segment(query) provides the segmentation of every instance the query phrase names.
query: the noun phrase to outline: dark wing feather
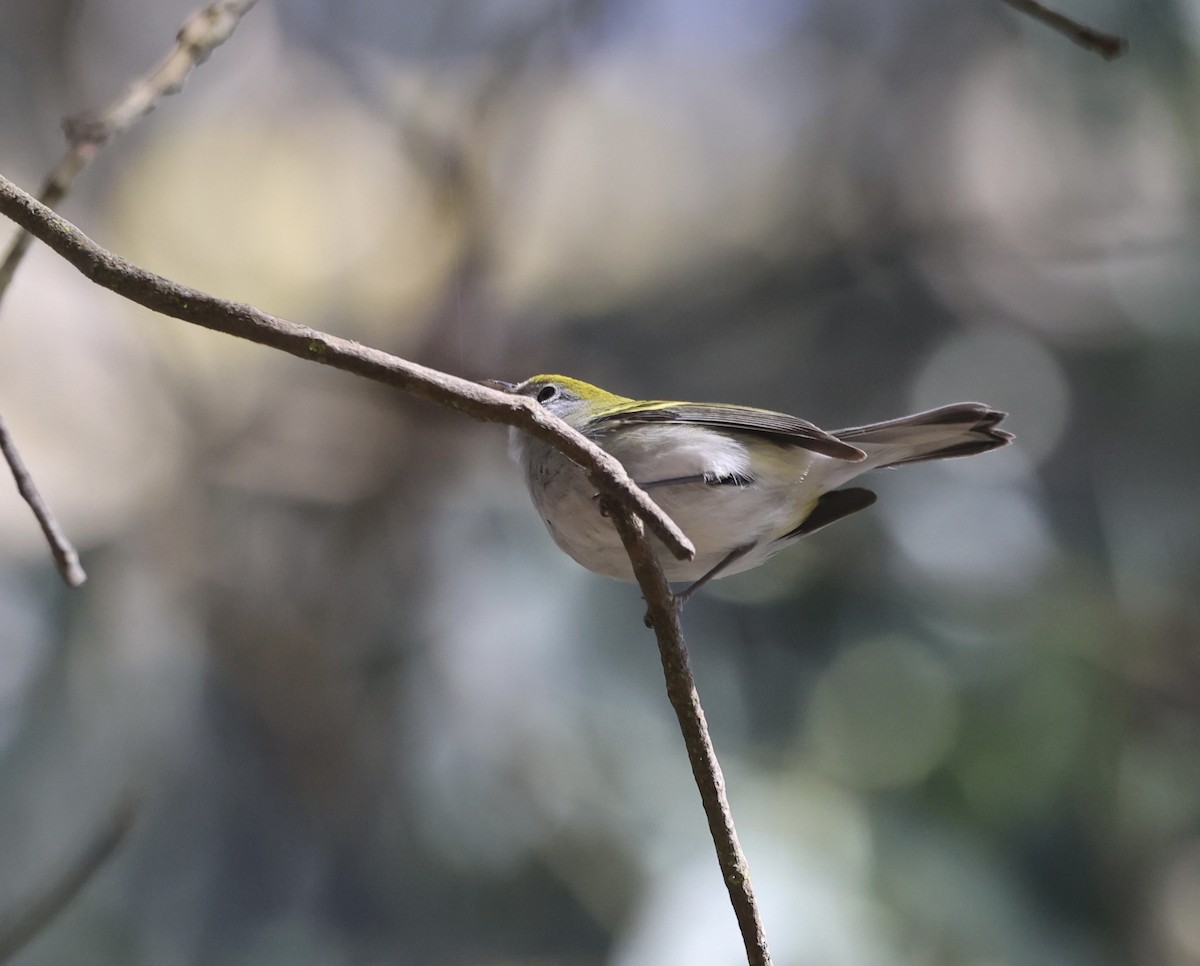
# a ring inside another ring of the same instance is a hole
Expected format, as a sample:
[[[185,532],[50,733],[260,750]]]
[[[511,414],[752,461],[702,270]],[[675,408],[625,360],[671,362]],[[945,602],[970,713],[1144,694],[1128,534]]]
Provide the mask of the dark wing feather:
[[[874,504],[877,498],[874,492],[864,488],[855,487],[836,490],[825,493],[818,499],[817,504],[801,524],[780,539],[785,540],[809,534]]]
[[[596,421],[596,428],[604,424],[621,425],[674,422],[710,426],[714,428],[761,434],[778,442],[795,446],[838,459],[855,462],[863,460],[866,455],[862,450],[837,438],[805,420],[789,415],[755,408],[732,405],[695,403],[648,403],[632,402],[606,413]]]

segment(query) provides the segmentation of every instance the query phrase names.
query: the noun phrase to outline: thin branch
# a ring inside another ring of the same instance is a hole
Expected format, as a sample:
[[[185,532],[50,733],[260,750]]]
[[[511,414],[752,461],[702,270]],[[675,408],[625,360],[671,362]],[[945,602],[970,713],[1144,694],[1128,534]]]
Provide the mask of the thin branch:
[[[104,250],[46,207],[58,203],[100,146],[149,111],[160,97],[178,91],[191,71],[230,35],[256,0],[220,0],[189,19],[178,35],[176,49],[150,74],[132,86],[124,97],[99,116],[71,121],[66,126],[72,147],[43,185],[40,204],[0,176],[0,210],[22,227],[0,269],[1,300],[33,236],[42,240],[94,282],[155,311],[391,385],[483,420],[514,425],[549,443],[586,468],[613,515],[649,608],[647,618],[657,637],[669,699],[676,712],[750,966],[770,966],[770,958],[745,859],[738,841],[722,775],[693,679],[676,606],[646,534],[646,526],[680,559],[695,555],[690,541],[627,475],[618,461],[530,400],[495,391],[258,311],[251,306],[224,301],[145,271]],[[117,848],[132,822],[132,806],[126,803],[56,887],[45,894],[10,928],[0,931],[0,963],[8,960],[62,910]],[[21,492],[36,514],[66,580],[74,586],[85,578],[76,556],[41,500],[0,419],[0,443]]]
[[[148,272],[102,249],[65,220],[0,176],[0,211],[40,239],[92,281],[154,311],[372,379],[457,410],[473,418],[515,426],[552,445],[585,468],[606,502],[628,551],[649,609],[647,618],[657,635],[669,698],[678,717],[721,867],[751,966],[769,966],[770,959],[745,860],[736,835],[720,769],[693,680],[677,612],[668,585],[647,538],[646,526],[681,560],[695,555],[690,541],[633,482],[616,459],[528,398],[501,392],[421,366],[371,348],[263,313],[251,306],[219,299]]]
[[[610,513],[627,552],[648,607],[646,622],[655,631],[669,699],[679,721],[694,779],[697,784],[722,873],[743,940],[749,966],[770,966],[772,961],[752,885],[749,868],[739,842],[718,758],[712,743],[692,672],[680,621],[680,615],[659,562],[648,541],[641,521],[621,508]]]
[[[122,800],[84,849],[74,860],[62,876],[11,920],[0,925],[0,964],[8,962],[49,924],[70,903],[112,856],[130,831],[135,817],[136,801],[131,795]]]
[[[245,14],[258,0],[217,0],[209,6],[192,14],[177,33],[175,46],[153,70],[130,85],[123,94],[104,110],[67,119],[63,126],[71,146],[45,180],[38,197],[43,204],[53,207],[68,193],[75,179],[107,141],[127,130],[163,97],[180,91],[191,72],[208,58],[214,49],[230,37]],[[13,240],[0,268],[0,301],[7,290],[31,242],[31,235],[23,230]]]
[[[0,176],[0,211],[28,230],[94,282],[152,310],[390,385],[481,420],[513,425],[550,444],[584,467],[611,511],[648,604],[648,620],[656,631],[669,699],[676,712],[722,870],[751,966],[769,966],[770,959],[745,859],[738,842],[719,764],[709,735],[691,671],[677,611],[667,583],[646,535],[646,526],[678,557],[686,559],[695,554],[690,541],[632,481],[617,460],[528,398],[500,392],[262,312],[248,305],[222,300],[148,272],[99,247],[75,227]]]
[[[191,15],[177,33],[175,46],[153,70],[130,85],[119,98],[102,111],[69,119],[63,125],[71,145],[44,182],[39,195],[41,203],[52,208],[67,195],[76,178],[106,142],[123,132],[152,109],[160,98],[180,91],[191,72],[208,58],[214,49],[230,37],[241,19],[258,0],[219,0]],[[40,494],[4,422],[0,416],[0,448],[21,493],[33,512],[50,546],[55,563],[68,586],[79,587],[87,578],[75,551]],[[0,267],[0,299],[1,303],[34,237],[27,229],[17,232]]]
[[[1010,6],[1060,33],[1082,48],[1096,53],[1106,60],[1111,60],[1121,56],[1128,50],[1128,41],[1121,37],[1103,32],[1082,23],[1044,5],[1037,0],[1003,0]]]
[[[70,223],[0,175],[0,211],[42,241],[93,282],[151,310],[398,388],[483,421],[513,425],[552,445],[586,469],[598,492],[640,516],[674,556],[689,560],[696,551],[686,536],[628,476],[620,462],[530,399],[501,392],[263,312],[249,305],[228,301],[182,285],[129,263],[97,245]]]
[[[0,414],[0,451],[9,465],[18,490],[33,512],[50,546],[54,561],[65,582],[71,587],[78,587],[87,580],[86,574],[79,561],[78,554],[58,524],[52,512],[40,494],[13,440],[5,420]]]

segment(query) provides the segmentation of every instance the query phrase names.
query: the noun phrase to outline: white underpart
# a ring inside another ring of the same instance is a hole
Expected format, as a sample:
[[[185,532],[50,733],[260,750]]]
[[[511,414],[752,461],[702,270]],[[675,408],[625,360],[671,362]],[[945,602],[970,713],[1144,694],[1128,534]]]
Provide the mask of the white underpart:
[[[753,473],[745,444],[736,435],[702,427],[648,426],[623,428],[616,438],[597,440],[616,457],[693,542],[698,552],[692,561],[678,561],[662,547],[658,556],[670,581],[697,581],[735,551],[752,544],[754,548],[722,571],[724,576],[754,567],[788,544],[777,541],[806,518],[817,498],[830,487],[829,471],[854,465],[851,475],[861,472],[856,465],[814,454],[798,447],[768,443],[758,450]],[[601,514],[595,490],[579,467],[540,441],[513,430],[509,450],[526,471],[532,499],[558,546],[587,568],[618,579],[632,580],[631,565],[612,523]],[[732,475],[754,479],[750,485],[713,484]],[[710,481],[654,486],[662,481],[699,476]]]

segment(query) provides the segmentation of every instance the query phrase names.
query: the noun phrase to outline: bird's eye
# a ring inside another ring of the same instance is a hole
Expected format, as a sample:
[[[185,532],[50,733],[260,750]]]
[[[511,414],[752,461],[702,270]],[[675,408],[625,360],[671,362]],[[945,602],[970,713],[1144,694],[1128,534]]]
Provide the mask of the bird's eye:
[[[553,385],[546,385],[539,390],[536,396],[536,401],[543,404],[548,402],[554,398],[558,393],[557,387]]]

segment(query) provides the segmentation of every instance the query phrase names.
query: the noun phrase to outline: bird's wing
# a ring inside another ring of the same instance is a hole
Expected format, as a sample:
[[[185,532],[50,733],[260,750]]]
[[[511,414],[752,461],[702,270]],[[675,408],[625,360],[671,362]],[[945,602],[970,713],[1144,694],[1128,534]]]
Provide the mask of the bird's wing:
[[[594,426],[599,429],[606,424],[613,426],[674,422],[710,426],[714,428],[760,434],[782,444],[795,446],[838,459],[855,462],[865,459],[864,451],[798,417],[756,408],[733,405],[683,402],[646,402],[631,401],[607,412],[596,420]]]

